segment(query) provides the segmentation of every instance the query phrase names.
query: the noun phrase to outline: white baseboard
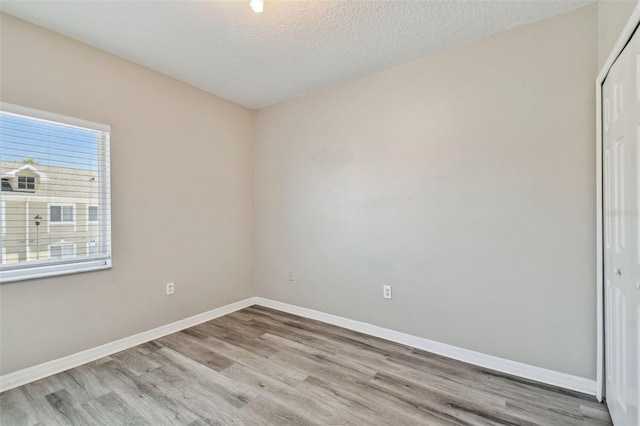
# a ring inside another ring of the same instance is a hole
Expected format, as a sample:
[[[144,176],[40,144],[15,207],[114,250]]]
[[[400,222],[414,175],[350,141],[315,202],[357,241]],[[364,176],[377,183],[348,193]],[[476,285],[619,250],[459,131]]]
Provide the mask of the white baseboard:
[[[147,331],[45,363],[0,376],[0,393],[13,388],[38,380],[161,337],[228,314],[255,304],[331,324],[451,358],[508,374],[592,395],[596,395],[596,381],[497,357],[465,349],[350,319],[260,297],[251,297],[246,299],[184,319]]]
[[[135,346],[190,327],[228,314],[255,304],[255,298],[251,297],[246,299],[233,303],[181,320],[99,346],[77,353],[0,376],[0,393],[8,390],[46,377],[130,348]]]
[[[405,345],[493,370],[551,385],[595,396],[596,392],[596,381],[556,371],[493,356],[454,346],[400,332],[326,313],[260,297],[256,297],[255,302],[259,305],[338,326]]]

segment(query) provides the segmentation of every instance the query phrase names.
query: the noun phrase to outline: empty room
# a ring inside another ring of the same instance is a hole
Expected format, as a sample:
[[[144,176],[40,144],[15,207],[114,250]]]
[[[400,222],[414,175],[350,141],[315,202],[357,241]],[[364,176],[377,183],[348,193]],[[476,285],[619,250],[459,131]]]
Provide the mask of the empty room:
[[[0,425],[640,425],[640,30],[640,5],[636,0],[212,1],[32,1],[0,0]]]

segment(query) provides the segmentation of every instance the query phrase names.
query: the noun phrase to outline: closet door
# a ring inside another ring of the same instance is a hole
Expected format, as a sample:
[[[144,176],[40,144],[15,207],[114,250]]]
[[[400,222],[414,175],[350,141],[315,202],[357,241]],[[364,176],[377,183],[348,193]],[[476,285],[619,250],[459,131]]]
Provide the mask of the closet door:
[[[605,354],[606,400],[615,425],[638,425],[640,421],[640,396],[638,390],[640,379],[638,360],[640,353],[640,253],[638,249],[640,238],[640,175],[639,170],[640,152],[638,148],[640,121],[640,36],[637,32],[612,67],[603,85],[603,147],[604,233],[605,336]]]

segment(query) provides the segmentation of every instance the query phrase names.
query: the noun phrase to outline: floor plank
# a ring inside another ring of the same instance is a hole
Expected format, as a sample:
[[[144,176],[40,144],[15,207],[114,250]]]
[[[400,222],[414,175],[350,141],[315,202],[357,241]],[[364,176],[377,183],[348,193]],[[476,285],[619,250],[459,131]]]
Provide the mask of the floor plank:
[[[0,426],[69,425],[451,425],[612,425],[605,406],[589,396],[514,377],[341,328],[262,307],[253,306],[243,310],[152,341],[70,370],[0,394]]]

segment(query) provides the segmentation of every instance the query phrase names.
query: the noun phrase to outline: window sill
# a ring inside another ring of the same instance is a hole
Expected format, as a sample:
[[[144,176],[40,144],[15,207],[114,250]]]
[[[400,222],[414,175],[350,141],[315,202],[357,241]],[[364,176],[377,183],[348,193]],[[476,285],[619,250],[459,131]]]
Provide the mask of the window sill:
[[[106,259],[79,261],[71,261],[66,263],[44,264],[40,266],[32,266],[12,269],[0,268],[0,284],[5,283],[56,276],[73,274],[101,270],[112,268],[111,258]]]

